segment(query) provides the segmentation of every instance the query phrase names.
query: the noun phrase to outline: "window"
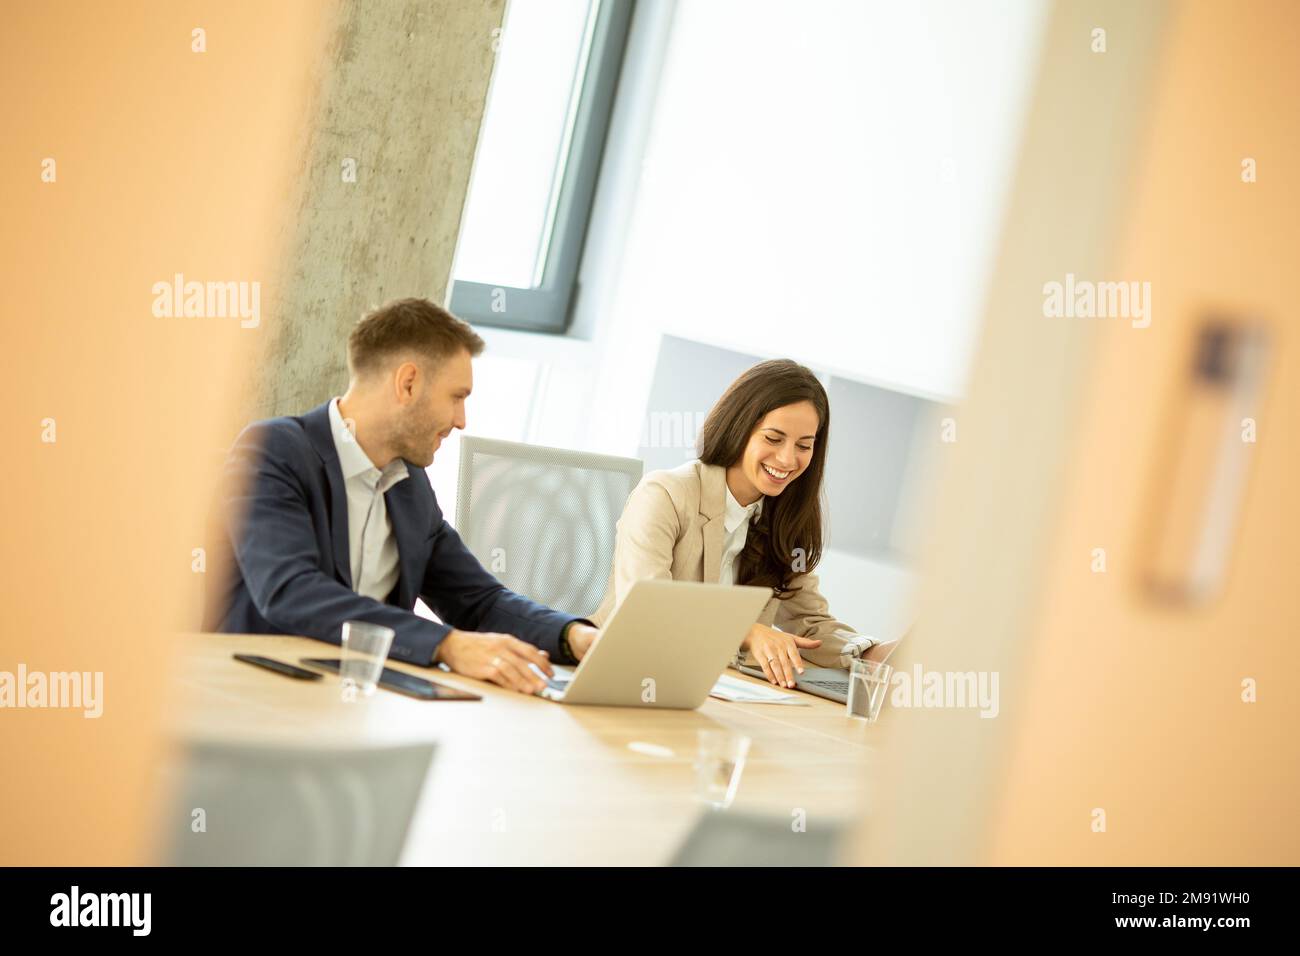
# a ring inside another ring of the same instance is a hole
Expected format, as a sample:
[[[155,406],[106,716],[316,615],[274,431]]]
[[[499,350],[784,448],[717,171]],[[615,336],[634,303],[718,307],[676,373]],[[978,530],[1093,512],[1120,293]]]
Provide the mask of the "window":
[[[632,11],[632,0],[512,0],[506,15],[452,275],[451,310],[472,323],[557,333],[565,331],[575,292],[577,272]]]

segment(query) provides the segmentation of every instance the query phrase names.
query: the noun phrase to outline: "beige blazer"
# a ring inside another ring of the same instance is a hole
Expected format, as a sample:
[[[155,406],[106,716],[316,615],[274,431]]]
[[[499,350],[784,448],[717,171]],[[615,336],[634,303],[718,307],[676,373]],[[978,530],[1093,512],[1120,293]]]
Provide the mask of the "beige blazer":
[[[604,598],[592,621],[602,627],[638,580],[663,579],[718,583],[724,546],[725,468],[696,460],[672,469],[647,473],[630,495],[618,524],[612,571]],[[818,666],[847,667],[876,641],[858,634],[831,615],[814,574],[800,574],[791,583],[799,592],[785,601],[772,597],[757,621],[797,635],[821,639],[821,647],[801,650],[803,658]],[[751,654],[738,651],[737,661],[756,666]]]

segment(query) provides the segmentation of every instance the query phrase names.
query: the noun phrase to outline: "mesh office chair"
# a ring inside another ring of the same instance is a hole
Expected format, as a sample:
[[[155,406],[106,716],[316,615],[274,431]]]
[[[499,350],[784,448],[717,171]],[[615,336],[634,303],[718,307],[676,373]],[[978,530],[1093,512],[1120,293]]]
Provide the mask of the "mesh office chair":
[[[433,744],[354,748],[300,748],[208,741],[186,744],[178,762],[163,774],[172,794],[165,835],[168,861],[173,866],[391,866],[397,863],[433,756]],[[194,831],[200,809],[205,828]]]
[[[459,534],[481,563],[510,589],[556,609],[580,616],[591,615],[600,604],[611,568],[617,522],[627,498],[642,476],[642,461],[468,436],[461,438],[456,524]]]

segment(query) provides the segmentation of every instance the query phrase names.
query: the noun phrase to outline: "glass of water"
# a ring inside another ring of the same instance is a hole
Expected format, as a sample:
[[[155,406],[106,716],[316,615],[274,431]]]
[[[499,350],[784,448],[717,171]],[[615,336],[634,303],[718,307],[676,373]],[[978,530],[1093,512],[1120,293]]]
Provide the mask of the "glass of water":
[[[347,621],[342,626],[342,653],[340,667],[340,674],[344,700],[354,700],[359,692],[366,697],[375,694],[381,673],[395,634],[391,628],[362,621]]]
[[[742,774],[751,742],[751,738],[723,729],[699,730],[696,764],[696,795],[703,802],[717,809],[726,809],[733,802]]]
[[[851,717],[873,722],[877,719],[888,691],[893,668],[885,662],[860,659],[854,661],[851,668],[847,704],[847,713]]]

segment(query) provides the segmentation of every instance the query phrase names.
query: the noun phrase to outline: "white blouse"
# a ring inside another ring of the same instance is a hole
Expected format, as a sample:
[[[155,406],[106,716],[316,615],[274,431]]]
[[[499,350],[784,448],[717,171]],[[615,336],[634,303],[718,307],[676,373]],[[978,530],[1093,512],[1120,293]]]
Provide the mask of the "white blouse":
[[[760,496],[755,502],[747,507],[741,507],[727,486],[724,519],[724,548],[721,560],[719,583],[728,587],[735,583],[735,560],[743,550],[746,542],[748,529],[752,520],[761,513],[764,498]]]

